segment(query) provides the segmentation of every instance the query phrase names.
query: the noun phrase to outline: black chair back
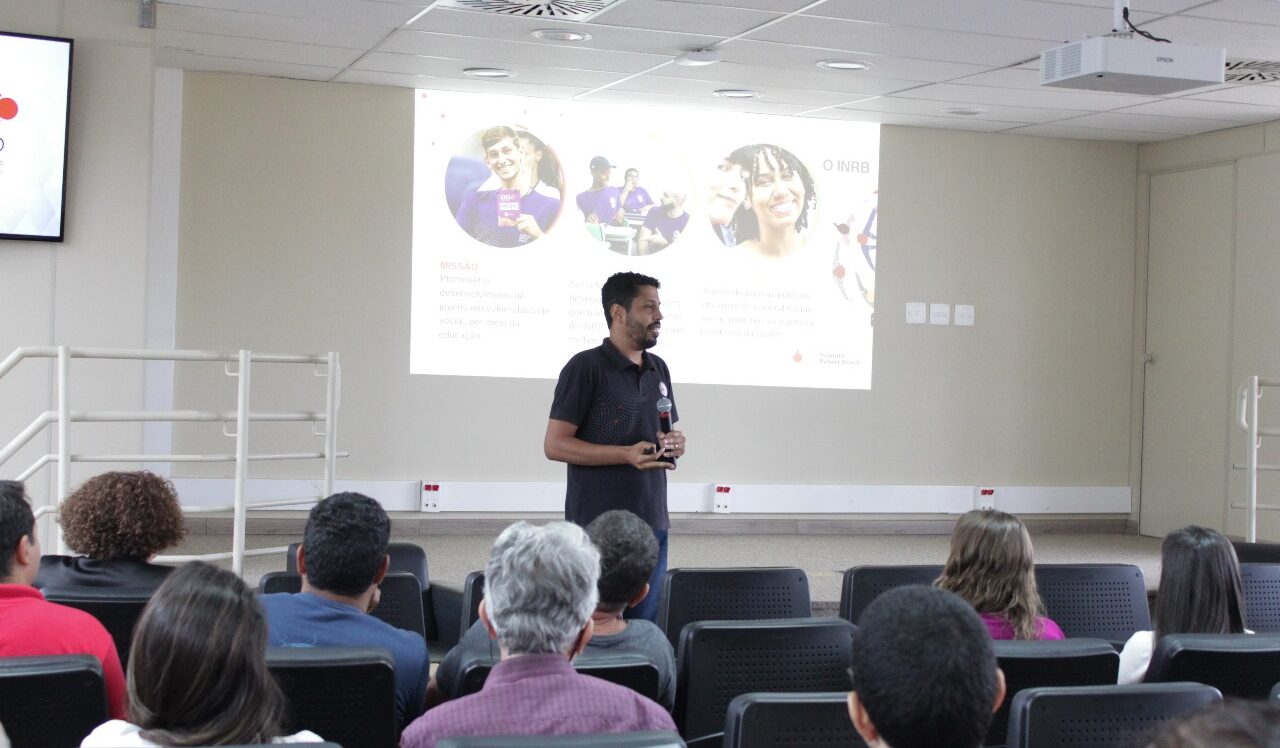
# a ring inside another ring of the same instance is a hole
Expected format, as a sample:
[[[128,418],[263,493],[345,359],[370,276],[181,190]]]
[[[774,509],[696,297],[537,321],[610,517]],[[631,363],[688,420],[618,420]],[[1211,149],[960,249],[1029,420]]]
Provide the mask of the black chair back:
[[[459,641],[473,624],[479,620],[479,604],[483,598],[485,577],[484,571],[472,571],[466,578],[463,589],[462,608],[463,613],[459,635]]]
[[[574,660],[573,665],[578,672],[629,688],[639,694],[659,703],[660,693],[659,672],[656,665],[642,655],[592,652],[588,650]],[[484,656],[461,662],[458,692],[456,698],[476,693],[481,690],[496,661]]]
[[[675,733],[656,731],[587,735],[521,736],[477,736],[444,738],[436,743],[437,748],[685,748],[685,742]]]
[[[851,748],[865,748],[866,744],[854,729],[848,712],[846,691],[826,693],[753,693],[739,695],[730,702],[725,723],[724,748],[808,748],[812,746],[839,746]]]
[[[1068,638],[1094,638],[1107,640],[1115,646],[1122,646],[1135,632],[1152,629],[1144,576],[1138,566],[1123,564],[1037,564],[1035,568],[1037,586],[1046,609],[1046,615],[1058,624]]]
[[[1004,745],[1008,727],[1011,701],[1020,691],[1030,688],[1105,685],[1115,685],[1119,667],[1119,655],[1110,643],[1097,639],[1070,639],[1055,641],[993,641],[997,659],[1006,679],[1006,699],[993,717],[985,744],[989,746]]]
[[[105,588],[99,590],[89,589],[63,593],[53,592],[46,595],[46,600],[82,610],[95,617],[111,635],[116,647],[123,670],[127,667],[134,628],[154,590],[111,589]]]
[[[1240,563],[1280,563],[1280,544],[1272,543],[1250,543],[1242,541],[1231,541]]]
[[[729,703],[738,695],[756,692],[848,692],[851,686],[848,673],[855,625],[838,617],[753,621],[702,621],[689,624],[682,632],[677,655],[676,725],[690,745],[719,745],[725,728]]]
[[[1113,685],[1061,688],[1033,688],[1020,691],[1012,702],[1007,748],[1143,748],[1173,719],[1222,702],[1222,695],[1213,687],[1192,683],[1161,683],[1119,686]]]
[[[400,572],[412,574],[419,580],[422,589],[426,591],[430,586],[427,560],[424,548],[414,543],[402,541],[391,541],[388,545],[389,567],[388,572]],[[286,559],[286,571],[297,572],[296,552],[301,543],[291,543],[288,548]]]
[[[1273,687],[1280,679],[1280,634],[1171,634],[1163,637],[1156,643],[1144,682],[1171,682],[1186,681],[1202,683],[1217,688],[1224,696],[1251,699],[1267,699]]]
[[[866,566],[852,567],[844,572],[839,610],[841,617],[856,624],[868,604],[882,593],[894,587],[912,585],[931,585],[942,572],[942,565],[901,565],[897,566]]]
[[[786,567],[762,568],[674,569],[667,572],[660,597],[657,623],[674,647],[679,643],[683,626],[697,621],[726,620],[764,620],[808,617],[812,615],[807,576],[802,569]]]
[[[342,745],[375,748],[394,748],[398,745],[401,726],[396,724],[394,662],[389,650],[379,647],[325,648],[273,648],[267,649],[267,666],[284,692],[288,706],[284,729],[285,735],[306,729]]]
[[[92,655],[59,655],[50,656],[0,658],[0,721],[14,746],[78,746],[83,738],[108,719],[107,703],[101,663]]]
[[[387,574],[380,586],[381,592],[380,602],[372,612],[373,616],[397,628],[413,632],[426,639],[424,616],[422,605],[422,591],[417,580],[413,575],[402,572],[393,572]],[[277,571],[264,574],[259,583],[259,591],[263,594],[285,593],[294,594],[301,590],[301,576],[295,572]]]
[[[1259,633],[1280,632],[1280,563],[1241,563],[1241,571],[1245,604],[1245,628]]]

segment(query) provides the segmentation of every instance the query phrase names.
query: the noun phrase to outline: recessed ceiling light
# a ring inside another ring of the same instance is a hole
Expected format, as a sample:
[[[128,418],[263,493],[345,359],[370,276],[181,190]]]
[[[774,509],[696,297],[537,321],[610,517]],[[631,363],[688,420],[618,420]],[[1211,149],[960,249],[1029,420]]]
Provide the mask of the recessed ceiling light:
[[[757,91],[746,89],[720,89],[712,92],[716,96],[726,98],[741,99],[758,98],[761,94]]]
[[[871,67],[870,63],[852,60],[827,59],[818,61],[816,65],[823,68],[847,71],[856,71],[865,70]]]
[[[944,108],[941,112],[956,116],[973,117],[987,113],[988,110],[982,108],[968,107],[955,107],[951,108]]]
[[[507,69],[483,67],[473,67],[462,70],[464,74],[472,77],[487,78],[504,78],[513,77],[514,73]]]
[[[557,41],[576,42],[589,40],[593,37],[588,33],[563,29],[539,29],[531,32],[531,35],[537,38]]]

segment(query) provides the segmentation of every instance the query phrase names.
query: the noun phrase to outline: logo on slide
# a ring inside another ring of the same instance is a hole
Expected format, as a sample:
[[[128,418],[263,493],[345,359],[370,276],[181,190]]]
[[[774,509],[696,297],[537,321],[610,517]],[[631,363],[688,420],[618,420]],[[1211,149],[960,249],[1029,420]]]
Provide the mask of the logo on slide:
[[[13,99],[0,97],[0,119],[9,120],[13,119],[18,113],[18,103]]]

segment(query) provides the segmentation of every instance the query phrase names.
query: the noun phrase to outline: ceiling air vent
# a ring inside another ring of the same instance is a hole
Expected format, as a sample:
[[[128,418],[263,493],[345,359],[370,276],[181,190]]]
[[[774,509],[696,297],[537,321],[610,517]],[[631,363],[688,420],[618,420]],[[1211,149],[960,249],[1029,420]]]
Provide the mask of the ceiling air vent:
[[[1280,80],[1280,61],[1242,60],[1228,59],[1225,66],[1225,83],[1267,82]]]
[[[512,0],[446,0],[442,5],[462,9],[503,15],[580,21],[587,20],[622,0],[555,0],[551,2],[519,2]]]

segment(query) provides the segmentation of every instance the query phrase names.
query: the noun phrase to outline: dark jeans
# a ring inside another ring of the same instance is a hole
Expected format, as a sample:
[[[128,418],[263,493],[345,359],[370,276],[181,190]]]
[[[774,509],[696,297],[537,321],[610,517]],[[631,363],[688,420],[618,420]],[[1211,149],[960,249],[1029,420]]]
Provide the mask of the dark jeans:
[[[637,605],[625,611],[625,619],[645,619],[656,623],[662,584],[666,575],[668,551],[668,530],[654,530],[659,545],[658,560],[649,582],[650,587],[648,595]]]

